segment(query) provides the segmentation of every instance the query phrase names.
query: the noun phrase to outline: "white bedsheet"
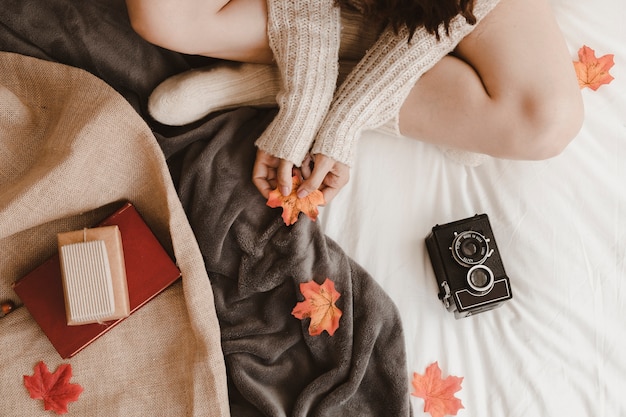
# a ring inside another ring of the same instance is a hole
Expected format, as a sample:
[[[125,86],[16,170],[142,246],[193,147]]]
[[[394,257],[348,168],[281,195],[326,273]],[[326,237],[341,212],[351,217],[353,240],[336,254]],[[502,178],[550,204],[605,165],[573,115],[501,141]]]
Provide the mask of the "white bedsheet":
[[[583,129],[573,143],[558,157],[542,162],[522,162],[491,159],[475,169],[459,165],[446,158],[435,146],[369,131],[361,140],[350,183],[322,213],[320,221],[325,231],[372,274],[398,305],[404,323],[410,379],[413,372],[423,373],[428,365],[437,360],[444,374],[465,377],[458,395],[464,405],[458,416],[607,417],[626,416],[626,159],[626,3],[622,0],[578,1],[552,0],[557,18],[565,34],[572,60],[577,60],[577,51],[584,44],[596,50],[596,55],[615,54],[614,81],[596,91],[583,90],[586,113]],[[437,297],[437,286],[423,240],[433,226],[484,212],[489,215],[515,297],[496,310],[459,320],[446,311]],[[423,416],[423,399],[412,397],[415,416]]]

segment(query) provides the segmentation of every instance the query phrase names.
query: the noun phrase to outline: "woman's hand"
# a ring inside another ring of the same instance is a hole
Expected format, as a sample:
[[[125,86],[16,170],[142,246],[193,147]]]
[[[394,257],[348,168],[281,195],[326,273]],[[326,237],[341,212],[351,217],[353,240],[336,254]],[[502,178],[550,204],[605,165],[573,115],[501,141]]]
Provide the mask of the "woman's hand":
[[[304,180],[298,189],[297,194],[298,198],[304,198],[310,193],[318,189],[323,193],[326,205],[328,204],[349,181],[350,171],[350,167],[327,156],[322,154],[315,154],[317,155],[308,156],[302,164],[301,171]]]
[[[317,189],[323,193],[325,202],[329,203],[348,182],[350,167],[322,154],[307,156],[301,168],[297,169],[296,175],[301,175],[304,180],[298,188],[297,195],[301,199]],[[278,188],[284,196],[290,195],[292,188],[292,177],[294,173],[294,166],[292,162],[278,158],[258,149],[253,171],[253,182],[262,195],[267,199],[271,191]]]
[[[253,182],[257,188],[266,199],[269,198],[269,193],[278,187],[284,197],[290,194],[292,186],[293,164],[289,161],[281,159],[258,149],[253,169]]]

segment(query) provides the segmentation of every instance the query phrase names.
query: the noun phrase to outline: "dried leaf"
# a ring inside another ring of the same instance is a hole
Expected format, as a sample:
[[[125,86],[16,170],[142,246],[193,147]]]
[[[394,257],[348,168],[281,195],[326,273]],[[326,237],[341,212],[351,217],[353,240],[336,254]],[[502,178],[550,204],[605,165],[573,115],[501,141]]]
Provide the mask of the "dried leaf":
[[[66,364],[60,365],[54,373],[50,373],[43,360],[35,366],[35,373],[31,376],[23,375],[25,387],[28,389],[31,398],[44,400],[44,410],[52,410],[59,414],[64,414],[68,412],[67,406],[69,402],[76,401],[84,389],[78,384],[68,383],[72,376],[72,369],[70,364]]]
[[[614,66],[614,54],[609,54],[596,59],[595,51],[587,46],[583,46],[578,50],[579,61],[574,63],[575,70],[578,78],[580,89],[588,87],[595,91],[602,85],[610,83],[614,78],[609,74],[609,70]]]
[[[462,377],[449,376],[444,379],[441,378],[441,370],[437,362],[435,362],[428,366],[424,375],[414,373],[412,384],[414,388],[412,395],[425,399],[424,411],[430,413],[432,417],[442,417],[446,415],[456,415],[459,409],[464,408],[460,399],[456,398],[453,394],[461,389]]]
[[[305,213],[311,220],[315,221],[319,213],[317,206],[325,204],[323,195],[320,190],[316,190],[303,198],[298,198],[296,193],[301,181],[297,175],[292,177],[293,184],[291,193],[287,196],[283,196],[278,189],[271,191],[267,203],[268,206],[273,208],[282,207],[283,211],[282,216],[284,223],[288,226],[296,222],[300,212]]]
[[[321,286],[313,281],[300,284],[300,290],[305,299],[297,304],[292,311],[292,315],[299,319],[310,318],[309,333],[313,337],[321,334],[325,329],[331,337],[338,328],[342,312],[335,304],[341,294],[335,290],[334,282],[327,278]]]

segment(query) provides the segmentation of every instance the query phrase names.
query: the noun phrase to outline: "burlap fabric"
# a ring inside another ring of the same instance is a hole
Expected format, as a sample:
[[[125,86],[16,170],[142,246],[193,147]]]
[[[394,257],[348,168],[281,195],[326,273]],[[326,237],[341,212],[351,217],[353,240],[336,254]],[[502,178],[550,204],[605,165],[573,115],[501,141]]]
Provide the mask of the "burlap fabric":
[[[147,125],[121,96],[99,79],[79,69],[10,53],[0,52],[0,298],[21,302],[12,291],[11,283],[32,269],[56,251],[56,233],[91,225],[114,210],[114,202],[127,199],[133,202],[168,250],[174,255],[184,278],[71,360],[61,360],[26,308],[20,308],[0,320],[0,367],[3,381],[0,385],[0,415],[30,416],[47,415],[41,401],[31,399],[22,383],[22,376],[32,374],[34,365],[42,359],[52,371],[61,363],[71,363],[74,371],[72,382],[82,384],[84,392],[78,401],[69,405],[70,414],[84,416],[223,416],[229,414],[224,364],[220,346],[220,337],[211,288],[197,243],[175,192],[163,155]]]

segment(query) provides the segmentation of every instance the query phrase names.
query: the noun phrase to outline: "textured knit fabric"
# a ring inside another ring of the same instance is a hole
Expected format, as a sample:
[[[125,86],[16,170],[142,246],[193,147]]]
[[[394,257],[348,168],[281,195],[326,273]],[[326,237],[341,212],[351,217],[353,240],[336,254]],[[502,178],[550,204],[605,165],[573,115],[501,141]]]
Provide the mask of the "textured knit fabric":
[[[316,1],[300,0],[268,0],[268,35],[270,44],[283,81],[282,88],[277,97],[279,111],[276,117],[257,142],[258,147],[278,157],[289,160],[299,165],[306,155],[332,100],[338,74],[338,56],[341,29],[340,9],[334,5],[334,0],[320,0]]]
[[[279,99],[280,113],[306,114],[307,118],[298,119],[299,123],[294,123],[292,118],[279,115],[256,143],[259,148],[269,153],[299,165],[309,149],[314,154],[321,153],[348,165],[352,164],[356,140],[363,130],[378,128],[396,117],[402,104],[417,80],[437,62],[454,49],[459,42],[475,28],[460,15],[452,20],[448,35],[442,32],[440,39],[419,27],[409,44],[407,28],[401,28],[397,34],[390,28],[385,29],[372,47],[336,91],[329,108],[326,101],[328,89],[335,84],[335,78],[331,78],[336,60],[336,47],[327,43],[337,39],[335,22],[331,23],[328,30],[311,31],[330,22],[329,16],[338,19],[334,12],[319,12],[327,9],[332,1],[316,2],[316,12],[305,16],[303,10],[312,8],[307,0],[278,1],[270,0],[268,4],[269,9],[270,45],[274,51],[280,55],[276,60],[283,76],[283,93]],[[497,5],[498,0],[477,0],[473,13],[479,22]],[[289,29],[287,22],[301,22],[304,18],[321,20],[303,24],[307,29],[299,32]],[[308,58],[289,63],[289,68],[285,71],[284,51],[290,51],[294,60],[301,56]],[[319,76],[319,64],[324,62],[330,68],[324,71],[326,78]],[[316,67],[310,66],[311,54],[321,57]],[[294,35],[278,37],[273,34],[284,31]],[[310,77],[316,81],[304,84],[299,81]],[[300,85],[295,95],[292,90],[294,85]],[[294,106],[297,108],[287,110],[285,106]],[[281,30],[283,23],[287,29]],[[284,97],[292,97],[289,102]],[[318,55],[312,51],[321,51]]]

